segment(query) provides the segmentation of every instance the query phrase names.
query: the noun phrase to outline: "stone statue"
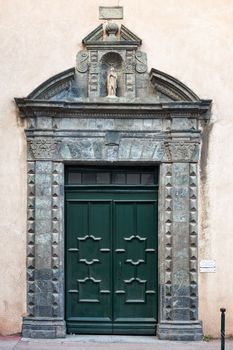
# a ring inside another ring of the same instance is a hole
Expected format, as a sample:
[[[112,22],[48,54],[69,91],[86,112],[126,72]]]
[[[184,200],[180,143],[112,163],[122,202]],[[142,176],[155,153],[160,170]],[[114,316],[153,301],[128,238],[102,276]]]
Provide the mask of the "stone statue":
[[[107,76],[107,87],[108,97],[116,97],[117,80],[117,75],[115,71],[114,67],[111,67],[109,72]]]

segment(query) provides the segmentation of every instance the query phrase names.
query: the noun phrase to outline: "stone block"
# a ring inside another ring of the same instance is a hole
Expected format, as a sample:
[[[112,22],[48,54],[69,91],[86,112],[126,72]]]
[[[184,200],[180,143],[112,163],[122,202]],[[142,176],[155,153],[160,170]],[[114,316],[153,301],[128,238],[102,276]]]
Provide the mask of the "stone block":
[[[52,118],[50,117],[44,116],[46,117],[40,116],[38,116],[37,119],[37,128],[40,129],[52,129]]]
[[[34,297],[37,305],[41,306],[40,307],[44,306],[48,307],[47,306],[51,307],[53,298],[52,293],[47,290],[46,289],[42,289],[42,292],[35,292]],[[50,314],[48,315],[45,316],[51,316]],[[44,316],[42,315],[41,315],[39,316]],[[50,313],[50,311],[48,312]]]
[[[39,269],[35,269],[35,280],[51,280],[53,276],[53,271],[49,268],[41,268]]]
[[[99,19],[103,20],[110,19],[123,19],[123,7],[121,6],[113,6],[109,7],[105,6],[100,6],[99,9]]]
[[[182,341],[201,341],[203,337],[202,327],[202,323],[199,321],[186,321],[188,322],[182,321],[179,322],[175,321],[161,321],[158,325],[157,330],[157,334],[159,339],[161,340]]]
[[[23,322],[23,326],[22,333],[23,337],[28,338],[54,339],[55,338],[64,338],[66,335],[66,329],[65,322],[62,318],[50,317],[51,318],[45,317],[24,317]]]
[[[37,304],[36,306],[35,304],[35,317],[52,317],[53,315],[53,310],[51,305],[41,305]]]
[[[181,296],[183,297],[179,296],[181,297],[173,297],[172,300],[172,305],[173,309],[180,308],[189,308],[190,306],[190,301],[191,301],[189,296]]]

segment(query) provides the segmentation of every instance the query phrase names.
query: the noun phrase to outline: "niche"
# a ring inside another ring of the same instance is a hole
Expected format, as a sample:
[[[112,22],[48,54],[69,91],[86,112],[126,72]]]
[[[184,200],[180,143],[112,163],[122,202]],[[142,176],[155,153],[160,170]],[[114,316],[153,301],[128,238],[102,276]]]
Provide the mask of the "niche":
[[[100,96],[105,97],[103,96],[107,96],[107,75],[111,67],[114,67],[115,71],[117,75],[117,83],[116,96],[120,97],[124,96],[124,78],[123,63],[122,58],[119,53],[113,52],[107,52],[109,53],[104,54],[101,60],[101,64],[100,85]]]

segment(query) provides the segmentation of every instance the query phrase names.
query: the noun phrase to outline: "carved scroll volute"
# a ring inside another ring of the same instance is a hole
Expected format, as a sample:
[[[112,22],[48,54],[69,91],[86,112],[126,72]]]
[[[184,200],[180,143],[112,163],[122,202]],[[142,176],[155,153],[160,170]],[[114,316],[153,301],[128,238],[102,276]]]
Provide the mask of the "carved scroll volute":
[[[136,61],[136,71],[139,73],[143,73],[147,72],[147,58],[146,53],[145,53],[141,51],[137,51],[135,55]]]
[[[79,51],[76,57],[76,70],[80,73],[86,73],[88,69],[88,60],[89,56],[87,51]]]

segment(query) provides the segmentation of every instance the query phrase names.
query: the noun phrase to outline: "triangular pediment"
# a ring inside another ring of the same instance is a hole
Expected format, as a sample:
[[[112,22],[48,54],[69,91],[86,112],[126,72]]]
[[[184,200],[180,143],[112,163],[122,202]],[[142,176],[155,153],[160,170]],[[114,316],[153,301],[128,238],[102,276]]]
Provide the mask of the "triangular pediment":
[[[103,29],[103,24],[102,24],[97,27],[85,37],[82,41],[84,45],[87,45],[94,42],[99,42],[103,41],[104,30]]]
[[[141,39],[126,27],[123,25],[121,25],[120,36],[120,40],[123,40],[129,42],[133,42],[135,44],[141,45],[142,41]]]

